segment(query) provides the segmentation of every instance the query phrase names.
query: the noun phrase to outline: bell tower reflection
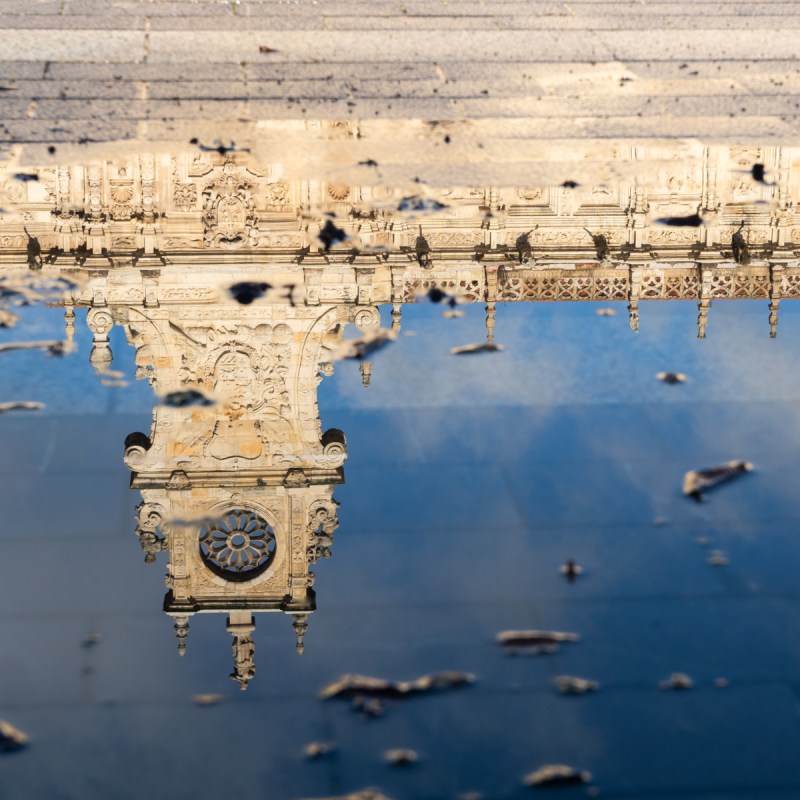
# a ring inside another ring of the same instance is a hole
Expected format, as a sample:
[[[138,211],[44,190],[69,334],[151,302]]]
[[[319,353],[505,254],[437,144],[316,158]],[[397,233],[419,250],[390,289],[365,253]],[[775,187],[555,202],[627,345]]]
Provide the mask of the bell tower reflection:
[[[244,690],[255,673],[254,612],[281,611],[291,616],[298,652],[302,654],[309,616],[316,606],[312,565],[330,555],[338,520],[333,488],[344,480],[345,436],[338,428],[322,431],[315,392],[322,375],[332,372],[331,354],[347,322],[357,321],[362,328],[379,323],[377,308],[356,306],[295,306],[284,300],[244,307],[231,302],[214,305],[185,303],[151,308],[128,306],[124,328],[136,351],[137,377],[147,378],[163,401],[155,408],[150,433],[132,433],[126,438],[124,462],[132,471],[131,487],[141,493],[136,530],[147,563],[154,563],[161,552],[168,558],[164,611],[173,618],[180,655],[186,652],[191,617],[199,613],[225,613],[232,640],[234,670],[231,676]]]

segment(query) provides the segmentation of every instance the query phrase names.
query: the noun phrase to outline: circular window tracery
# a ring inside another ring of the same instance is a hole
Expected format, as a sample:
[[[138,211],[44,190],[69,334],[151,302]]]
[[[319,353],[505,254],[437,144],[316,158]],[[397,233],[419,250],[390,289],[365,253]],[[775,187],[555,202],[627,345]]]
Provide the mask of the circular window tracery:
[[[202,527],[199,534],[199,543],[201,556],[210,569],[227,580],[249,580],[260,574],[272,563],[276,548],[276,538],[274,532],[266,520],[250,510],[234,509]]]

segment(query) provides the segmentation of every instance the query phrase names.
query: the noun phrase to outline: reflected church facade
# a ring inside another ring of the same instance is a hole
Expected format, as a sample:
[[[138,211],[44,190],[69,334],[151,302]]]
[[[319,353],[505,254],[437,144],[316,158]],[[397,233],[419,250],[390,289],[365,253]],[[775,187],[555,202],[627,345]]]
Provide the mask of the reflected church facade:
[[[415,302],[433,288],[485,306],[487,340],[493,340],[498,302],[623,301],[636,332],[642,302],[677,299],[698,303],[698,337],[706,337],[712,300],[758,298],[767,303],[770,334],[776,336],[780,300],[800,297],[800,223],[795,212],[800,186],[800,152],[786,147],[733,148],[706,147],[688,163],[664,158],[657,180],[622,179],[594,186],[453,188],[436,195],[444,207],[424,213],[400,189],[284,179],[279,164],[257,164],[245,153],[192,152],[142,155],[84,165],[51,165],[34,171],[38,180],[18,182],[8,173],[2,186],[8,211],[0,229],[0,269],[38,268],[76,281],[65,301],[68,338],[74,329],[75,307],[85,307],[94,342],[90,360],[100,376],[109,374],[113,362],[108,332],[119,325],[136,353],[137,378],[149,381],[160,398],[192,390],[210,403],[157,404],[150,430],[129,435],[123,456],[141,500],[136,513],[136,532],[148,563],[164,558],[168,565],[165,610],[173,619],[180,653],[186,652],[191,617],[199,613],[225,613],[232,640],[235,681],[244,689],[255,673],[254,613],[280,610],[291,617],[300,651],[315,602],[313,564],[330,554],[338,519],[333,489],[344,480],[345,438],[341,430],[322,431],[316,387],[333,369],[333,357],[348,322],[367,332],[380,324],[379,305],[391,306],[392,329],[401,328],[403,304]],[[244,281],[260,286],[262,296],[242,305],[230,297],[230,287]],[[622,164],[647,156],[646,149],[618,147],[612,155]],[[773,182],[753,182],[746,170],[755,162],[766,164]],[[701,215],[697,226],[658,225],[657,218]],[[341,243],[319,236],[328,222],[341,232]],[[371,364],[362,361],[363,383],[370,384]]]
[[[125,463],[132,471],[131,488],[141,492],[136,531],[148,563],[164,550],[168,557],[167,591],[163,609],[174,619],[180,654],[185,651],[190,619],[196,613],[225,612],[233,639],[234,677],[244,689],[254,673],[253,612],[280,611],[290,615],[301,653],[310,613],[315,609],[312,564],[329,555],[338,518],[333,488],[344,480],[345,436],[337,429],[321,430],[315,392],[328,345],[345,323],[352,321],[351,309],[345,306],[316,309],[297,308],[290,317],[282,305],[249,309],[232,305],[224,311],[185,303],[149,309],[125,306],[117,318],[136,350],[137,376],[148,379],[161,397],[191,398],[188,404],[164,402],[155,407],[151,431],[132,433],[125,442]]]

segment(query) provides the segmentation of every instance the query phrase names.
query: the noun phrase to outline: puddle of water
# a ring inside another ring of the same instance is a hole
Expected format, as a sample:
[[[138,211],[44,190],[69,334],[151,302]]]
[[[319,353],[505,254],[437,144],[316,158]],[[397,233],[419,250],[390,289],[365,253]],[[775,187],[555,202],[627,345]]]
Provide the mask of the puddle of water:
[[[475,160],[464,175],[496,174],[481,184],[440,183],[430,137],[458,133],[421,122],[398,127],[395,145],[368,126],[330,124],[325,155],[302,161],[320,134],[283,137],[278,154],[194,145],[82,163],[6,166],[0,234],[0,412],[4,559],[0,624],[8,653],[1,662],[0,716],[10,724],[1,784],[7,797],[91,794],[134,797],[155,789],[210,798],[222,792],[281,797],[347,796],[367,785],[390,797],[526,796],[546,784],[569,783],[564,796],[598,790],[609,796],[692,796],[736,786],[737,796],[800,786],[794,751],[797,673],[795,560],[798,317],[790,300],[800,297],[800,223],[795,219],[800,153],[796,148],[651,143],[536,146],[523,172],[484,161],[473,141],[458,158]],[[222,759],[260,764],[256,775],[196,770],[197,749],[213,739]],[[349,702],[325,703],[326,685]]]

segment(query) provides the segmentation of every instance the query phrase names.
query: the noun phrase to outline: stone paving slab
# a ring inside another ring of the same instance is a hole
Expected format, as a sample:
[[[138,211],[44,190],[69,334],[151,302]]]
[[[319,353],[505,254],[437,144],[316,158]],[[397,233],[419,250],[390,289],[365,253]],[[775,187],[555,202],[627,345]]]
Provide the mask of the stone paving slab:
[[[481,2],[470,0],[433,4],[419,0],[256,2],[101,2],[0,0],[0,22],[7,44],[0,51],[0,115],[6,126],[0,137],[3,146],[57,140],[87,124],[80,139],[103,140],[120,132],[132,145],[138,135],[167,135],[188,121],[214,135],[252,137],[241,121],[342,118],[518,119],[530,138],[558,135],[624,135],[691,136],[721,140],[747,132],[755,138],[792,138],[800,73],[792,31],[800,29],[800,10],[795,3],[623,2],[584,0],[573,3]],[[535,131],[525,120],[540,120]]]
[[[243,79],[243,69],[240,64],[211,64],[201,61],[188,62],[177,67],[161,64],[150,64],[142,63],[121,65],[114,63],[80,62],[73,63],[53,61],[47,62],[46,77],[55,80],[87,81],[93,80],[148,81],[174,81],[179,82],[189,77],[193,80],[219,80],[235,82]],[[4,65],[0,61],[0,75]]]
[[[592,16],[542,15],[487,16],[471,15],[456,17],[446,14],[417,14],[398,17],[385,14],[375,14],[371,12],[358,18],[357,30],[451,30],[455,29],[527,31],[552,30],[656,30],[666,27],[690,28],[697,22],[692,14],[669,16],[653,14],[617,17],[601,15],[593,11]],[[328,13],[327,8],[322,15],[279,18],[268,16],[227,16],[223,25],[226,30],[246,31],[251,30],[337,30],[352,31],[355,26],[351,15]],[[27,17],[16,15],[0,20],[0,28],[56,27],[60,23],[67,27],[120,27],[116,17]],[[211,16],[199,17],[157,16],[149,19],[150,30],[218,30],[220,23],[219,17]],[[795,11],[784,15],[763,15],[753,18],[755,23],[746,27],[768,30],[800,28],[800,18]],[[743,21],[737,16],[703,15],[703,31],[740,30]],[[143,27],[145,17],[138,15],[126,19],[126,28]]]
[[[0,29],[23,30],[82,30],[86,31],[105,30],[114,30],[119,31],[144,30],[147,24],[147,19],[144,15],[132,16],[126,18],[122,27],[118,18],[112,17],[77,15],[11,14],[0,16]]]
[[[18,30],[4,37],[4,45],[0,54],[0,61],[61,61],[84,62],[98,61],[135,62],[142,60],[144,53],[145,36],[143,32],[116,31],[104,31],[100,34],[93,30],[84,30],[72,32],[67,37],[60,30]]]
[[[17,120],[63,120],[86,119],[110,114],[119,118],[142,120],[154,119],[171,120],[188,119],[225,121],[232,118],[245,120],[290,119],[299,115],[316,119],[378,116],[383,118],[406,119],[418,113],[427,118],[462,117],[470,119],[489,118],[525,118],[545,120],[593,118],[601,125],[606,114],[614,118],[665,119],[675,115],[692,119],[711,116],[727,121],[746,114],[745,123],[770,119],[781,123],[784,116],[798,113],[800,98],[793,95],[769,95],[687,96],[621,97],[538,97],[533,99],[514,97],[443,97],[431,100],[421,92],[415,97],[393,98],[345,89],[334,85],[326,91],[281,97],[278,86],[271,93],[272,97],[231,97],[227,99],[171,97],[168,89],[164,98],[134,99],[142,94],[133,90],[124,95],[69,99],[48,97],[32,100],[21,98],[3,100],[5,123]]]
[[[439,32],[416,32],[410,37],[391,30],[378,37],[368,31],[352,30],[339,34],[326,31],[315,33],[311,38],[304,32],[271,31],[268,36],[261,32],[194,32],[190,38],[177,32],[152,31],[149,37],[149,62],[178,62],[195,59],[198,52],[203,52],[208,61],[223,63],[258,57],[261,47],[272,48],[279,52],[268,54],[270,61],[305,61],[313,59],[334,64],[340,61],[369,63],[375,61],[406,62],[428,60],[434,53],[437,60],[457,59],[469,52],[472,59],[479,61],[527,60],[535,45],[525,37],[509,31],[461,31],[451,36],[444,36]],[[587,61],[608,58],[611,54],[604,46],[593,40],[587,42],[585,34],[571,32],[541,32],[535,47],[542,53],[546,52],[549,60],[570,61]]]

